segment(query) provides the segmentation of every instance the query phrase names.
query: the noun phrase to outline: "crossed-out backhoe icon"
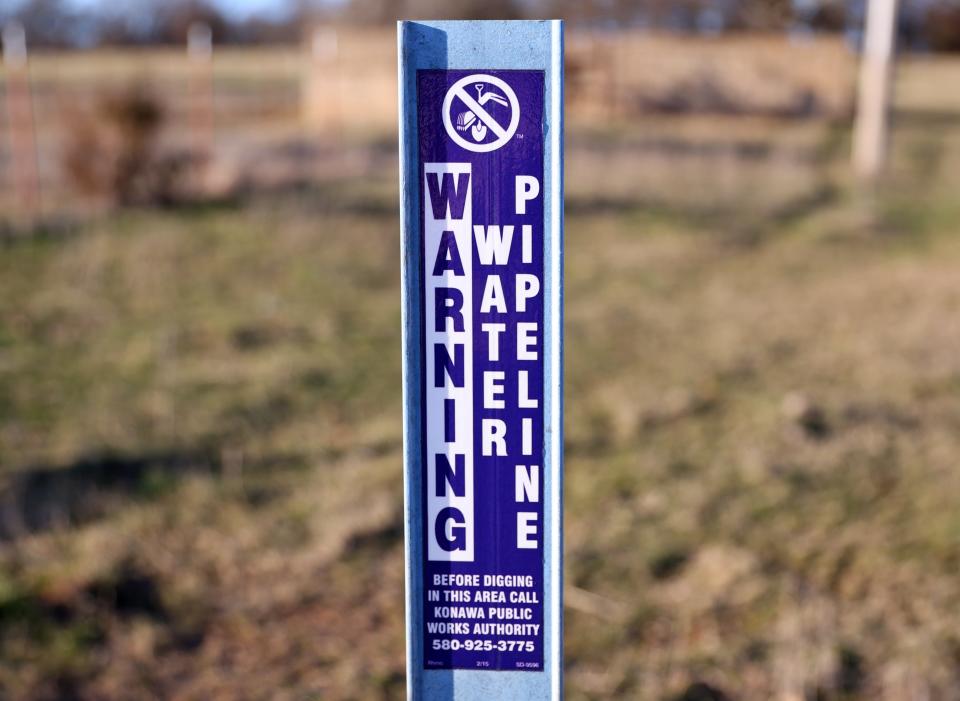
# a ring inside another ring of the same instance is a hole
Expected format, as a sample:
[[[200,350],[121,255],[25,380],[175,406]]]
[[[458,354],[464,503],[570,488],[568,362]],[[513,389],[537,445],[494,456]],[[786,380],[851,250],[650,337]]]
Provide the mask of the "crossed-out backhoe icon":
[[[469,129],[475,141],[479,142],[483,141],[486,136],[488,128],[477,116],[473,111],[467,110],[459,114],[456,127],[458,131],[465,132]],[[484,106],[491,101],[506,107],[510,106],[507,99],[500,95],[492,91],[484,92],[486,86],[481,83],[477,83],[473,86],[477,93],[477,101],[479,105]]]

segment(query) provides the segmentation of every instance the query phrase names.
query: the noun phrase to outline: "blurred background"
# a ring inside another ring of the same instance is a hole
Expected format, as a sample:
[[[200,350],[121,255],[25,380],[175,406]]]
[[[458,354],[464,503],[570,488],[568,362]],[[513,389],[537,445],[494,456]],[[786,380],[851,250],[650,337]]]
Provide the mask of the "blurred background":
[[[866,4],[839,0],[487,0],[195,1],[1,0],[4,57],[0,87],[0,698],[50,700],[225,699],[401,699],[404,695],[400,332],[395,25],[396,18],[567,18],[566,378],[567,538],[566,682],[569,698],[656,701],[957,701],[960,687],[960,75],[960,3],[902,0],[897,17],[889,150],[866,169],[850,164]]]

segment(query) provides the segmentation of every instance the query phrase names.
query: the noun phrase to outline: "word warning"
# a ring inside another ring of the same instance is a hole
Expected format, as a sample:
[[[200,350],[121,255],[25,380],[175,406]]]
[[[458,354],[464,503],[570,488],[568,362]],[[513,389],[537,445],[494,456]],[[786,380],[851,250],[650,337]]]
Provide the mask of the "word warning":
[[[543,508],[544,406],[544,216],[542,190],[544,169],[544,72],[531,70],[491,71],[420,70],[417,74],[422,261],[421,358],[423,434],[422,443],[424,666],[429,669],[543,670],[544,514]]]

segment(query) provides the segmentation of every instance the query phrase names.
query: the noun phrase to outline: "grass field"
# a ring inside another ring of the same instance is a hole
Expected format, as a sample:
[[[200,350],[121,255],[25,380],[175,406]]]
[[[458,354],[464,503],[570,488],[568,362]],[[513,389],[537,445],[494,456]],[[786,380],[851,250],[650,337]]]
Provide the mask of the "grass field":
[[[858,191],[846,178],[849,132],[831,123],[719,117],[648,118],[574,129],[568,141],[567,256],[567,586],[566,681],[569,699],[911,701],[960,699],[960,470],[960,237],[960,133],[949,119],[911,114],[898,122],[891,175],[876,193]],[[327,172],[311,184],[226,203],[125,211],[4,242],[0,258],[0,697],[12,699],[398,699],[404,697],[398,193],[392,141],[353,143],[353,169]]]

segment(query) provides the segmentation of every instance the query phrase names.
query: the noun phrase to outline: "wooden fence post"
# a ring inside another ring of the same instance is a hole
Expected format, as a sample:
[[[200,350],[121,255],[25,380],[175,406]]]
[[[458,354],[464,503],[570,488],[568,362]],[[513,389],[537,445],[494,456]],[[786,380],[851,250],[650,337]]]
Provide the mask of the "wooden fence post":
[[[6,76],[6,104],[12,177],[17,202],[16,207],[25,223],[32,223],[40,212],[40,185],[32,101],[29,74],[25,30],[19,22],[11,21],[4,25],[2,34],[4,67]]]
[[[304,121],[315,130],[337,127],[340,118],[338,61],[339,53],[339,37],[336,29],[324,26],[313,28],[309,43],[309,55],[303,85],[302,105]]]
[[[888,147],[889,111],[892,90],[891,81],[891,67],[895,44],[897,20],[897,0],[868,0],[866,24],[860,69],[859,86],[853,149],[853,165],[857,176],[866,181],[875,180],[884,170]]]
[[[214,140],[214,96],[213,73],[213,42],[212,31],[209,25],[198,22],[190,25],[188,30],[187,51],[190,68],[190,110],[191,134],[195,153],[203,160],[209,159],[213,154]]]

